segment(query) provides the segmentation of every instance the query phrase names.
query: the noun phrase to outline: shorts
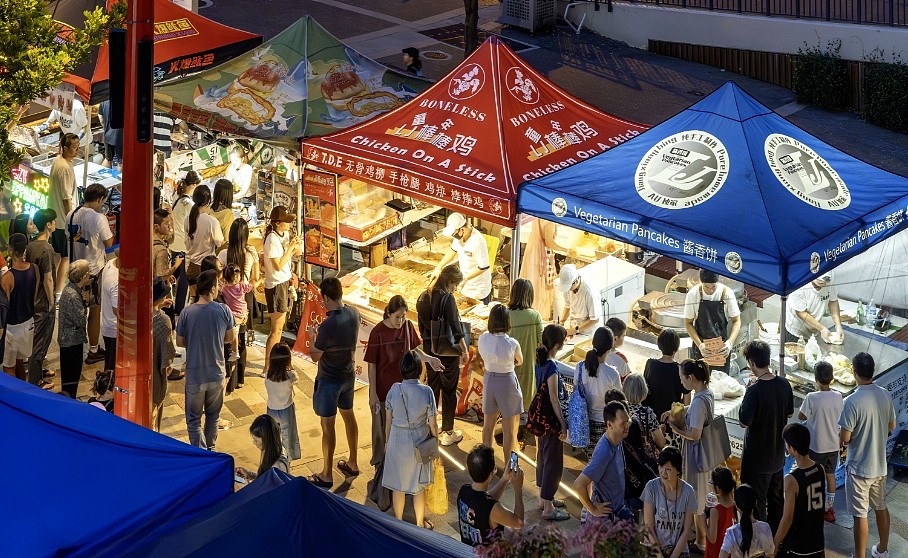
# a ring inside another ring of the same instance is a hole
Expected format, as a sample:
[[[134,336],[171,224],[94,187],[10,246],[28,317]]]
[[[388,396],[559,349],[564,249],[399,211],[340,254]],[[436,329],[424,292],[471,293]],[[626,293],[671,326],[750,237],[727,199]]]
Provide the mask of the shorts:
[[[58,228],[52,232],[49,241],[53,249],[53,251],[62,257],[68,257],[68,250],[69,242],[66,236],[65,230]]]
[[[201,273],[201,269],[199,264],[188,262],[186,266],[186,275],[189,285],[196,285],[199,277]]]
[[[122,162],[122,155],[123,150],[122,145],[105,144],[105,159],[113,164],[114,162],[118,163]]]
[[[291,282],[287,281],[276,285],[272,288],[265,288],[265,294],[267,309],[268,313],[285,313],[290,310],[289,287]]]
[[[523,412],[523,396],[515,372],[499,373],[486,371],[483,378],[482,409],[484,414],[495,416],[499,411],[504,419],[519,415]]]
[[[90,282],[87,287],[90,291],[90,297],[88,303],[87,302],[88,307],[92,307],[99,306],[101,298],[100,274],[90,276]]]
[[[333,417],[337,414],[337,410],[351,410],[353,406],[354,394],[354,386],[355,380],[353,377],[340,383],[328,382],[316,379],[313,396],[313,408],[317,416],[322,417]]]
[[[22,361],[29,358],[32,353],[34,330],[34,318],[30,318],[24,322],[13,325],[9,324],[6,329],[5,350],[2,364],[6,368],[12,368],[16,366],[17,360]]]
[[[818,464],[823,467],[827,475],[834,475],[837,466],[839,462],[839,452],[817,453],[811,450],[809,452],[809,457]]]
[[[850,472],[846,472],[845,486],[847,507],[852,516],[860,518],[867,518],[870,508],[876,511],[886,510],[885,491],[887,476],[872,478],[859,477]]]

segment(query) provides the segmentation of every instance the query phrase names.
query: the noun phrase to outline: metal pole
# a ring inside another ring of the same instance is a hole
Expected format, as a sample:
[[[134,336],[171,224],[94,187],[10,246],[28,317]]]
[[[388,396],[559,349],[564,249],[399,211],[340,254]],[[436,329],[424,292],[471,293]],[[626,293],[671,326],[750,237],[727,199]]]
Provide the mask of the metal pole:
[[[512,286],[519,277],[520,261],[520,227],[521,215],[519,212],[516,216],[516,224],[512,230],[511,241],[512,245],[511,250],[510,281]]]
[[[85,108],[87,119],[84,131],[85,136],[90,139],[83,152],[83,157],[84,161],[83,166],[83,176],[82,185],[83,189],[87,187],[88,167],[88,163],[92,153],[93,142],[91,136],[91,109],[86,100]]]
[[[120,258],[115,411],[118,416],[147,427],[151,426],[152,362],[151,299],[152,200],[153,146],[151,141],[140,143],[138,138],[140,85],[139,72],[151,72],[151,68],[139,68],[139,41],[153,41],[154,5],[153,0],[129,0],[126,45],[126,81],[125,85],[123,179],[121,211],[121,254]],[[152,107],[142,107],[150,112]]]
[[[783,378],[786,376],[784,364],[785,354],[785,339],[787,332],[785,321],[786,317],[787,295],[781,297],[781,314],[779,322],[779,331],[780,335],[779,340],[780,347],[779,348],[779,376]]]

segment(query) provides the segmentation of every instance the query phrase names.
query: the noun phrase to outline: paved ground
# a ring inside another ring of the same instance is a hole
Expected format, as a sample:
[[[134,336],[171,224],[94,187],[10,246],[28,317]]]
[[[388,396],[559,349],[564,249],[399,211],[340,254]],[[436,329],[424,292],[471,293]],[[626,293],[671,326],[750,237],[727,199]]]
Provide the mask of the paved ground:
[[[829,143],[879,167],[908,176],[908,137],[865,124],[855,114],[830,112],[793,105],[794,95],[788,90],[712,68],[646,53],[586,32],[578,36],[564,27],[532,36],[517,30],[503,29],[494,22],[498,14],[497,0],[484,0],[480,19],[483,29],[499,33],[513,40],[522,56],[561,87],[584,100],[618,116],[650,124],[661,122],[699,99],[731,78],[756,98]],[[400,49],[407,46],[438,52],[441,59],[424,59],[424,68],[428,77],[441,78],[463,58],[459,48],[437,41],[438,29],[462,23],[462,3],[456,0],[301,0],[293,3],[280,0],[257,0],[258,8],[251,17],[246,0],[213,0],[201,13],[216,20],[271,37],[301,16],[311,14],[328,30],[363,53],[390,65],[400,65]],[[249,351],[251,363],[245,387],[226,398],[224,416],[236,424],[219,436],[218,449],[235,456],[237,464],[255,468],[259,455],[249,440],[248,426],[255,416],[265,412],[264,380],[261,375],[262,348],[253,346]],[[303,456],[292,464],[292,473],[305,476],[321,468],[320,432],[310,404],[315,369],[309,363],[297,362],[303,373],[297,387],[296,404]],[[358,478],[344,480],[341,472],[334,468],[335,491],[367,506],[366,488],[370,475],[370,421],[367,390],[362,386],[355,395],[355,409],[360,426],[360,466],[363,472]],[[891,556],[908,556],[908,488],[894,478],[889,481],[889,502],[893,518]],[[451,499],[468,476],[460,469],[466,453],[481,437],[479,426],[460,422],[457,426],[465,431],[465,441],[447,450],[446,468]],[[851,520],[844,511],[844,496],[835,500],[839,524],[826,526],[828,558],[848,557],[851,552]],[[186,441],[181,381],[170,386],[164,421],[164,433]],[[525,488],[529,524],[542,521],[534,507],[538,494],[532,481],[535,470],[530,461],[523,462],[529,480]],[[457,522],[453,504],[445,517],[432,517],[437,530],[456,537]],[[570,484],[583,466],[581,460],[566,456],[564,482]],[[340,426],[336,461],[350,454]],[[579,517],[578,500],[563,490],[571,515]],[[88,382],[84,380],[79,395],[88,396]],[[576,518],[563,525],[568,529],[577,529]],[[509,489],[504,502],[510,506],[514,495]],[[53,347],[50,357],[53,368],[58,357]],[[875,527],[871,525],[871,543],[875,541]],[[88,378],[99,365],[86,369]],[[532,458],[532,446],[525,452]]]

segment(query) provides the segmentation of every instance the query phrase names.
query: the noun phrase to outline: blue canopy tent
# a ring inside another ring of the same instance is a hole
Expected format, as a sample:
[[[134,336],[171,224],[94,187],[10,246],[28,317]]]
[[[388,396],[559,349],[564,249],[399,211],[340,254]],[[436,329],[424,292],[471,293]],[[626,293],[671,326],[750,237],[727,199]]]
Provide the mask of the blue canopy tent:
[[[361,556],[473,557],[472,548],[444,535],[420,528],[318,488],[305,479],[291,477],[272,468],[247,487],[212,507],[175,530],[129,554],[136,558],[165,556],[169,558],[217,556],[223,558],[255,556],[286,557]]]
[[[7,475],[0,490],[0,555],[7,557],[78,556],[124,556],[138,537],[159,536],[233,492],[233,459],[228,455],[201,450],[129,422],[87,404],[46,391],[0,373],[0,433],[7,464]]]
[[[815,138],[755,100],[730,81],[698,103],[635,138],[597,156],[547,176],[523,183],[518,189],[518,211],[629,243],[785,296],[839,264],[904,229],[908,194],[908,178],[892,174],[848,155]]]

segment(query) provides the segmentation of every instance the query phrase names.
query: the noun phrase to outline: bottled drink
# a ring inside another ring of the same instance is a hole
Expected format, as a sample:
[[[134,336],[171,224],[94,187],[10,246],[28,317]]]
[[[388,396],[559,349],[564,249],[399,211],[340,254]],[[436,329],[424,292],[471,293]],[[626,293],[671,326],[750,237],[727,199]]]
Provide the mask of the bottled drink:
[[[856,312],[856,320],[858,325],[864,325],[866,322],[866,317],[864,307],[861,299],[859,299]]]
[[[503,267],[499,266],[496,274],[493,278],[492,284],[494,291],[494,298],[500,302],[505,303],[509,300],[510,288],[510,281],[508,277],[504,272]]]

